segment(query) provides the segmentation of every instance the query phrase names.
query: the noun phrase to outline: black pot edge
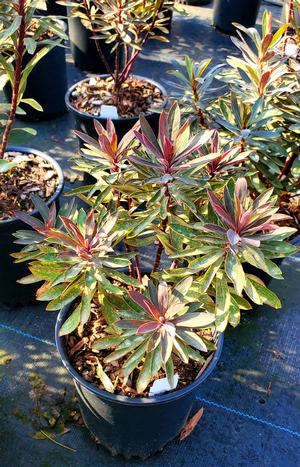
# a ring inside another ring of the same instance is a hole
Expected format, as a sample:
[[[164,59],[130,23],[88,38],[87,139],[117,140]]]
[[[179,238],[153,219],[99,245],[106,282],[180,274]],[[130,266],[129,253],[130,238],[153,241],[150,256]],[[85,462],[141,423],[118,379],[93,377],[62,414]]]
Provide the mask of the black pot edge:
[[[108,74],[100,74],[94,73],[94,74],[77,82],[70,87],[67,91],[65,97],[65,103],[68,110],[73,113],[81,117],[92,120],[102,118],[99,116],[91,115],[91,114],[80,111],[71,105],[70,96],[73,91],[79,84],[89,80],[94,76],[99,76],[105,78],[111,76]],[[154,85],[160,89],[164,97],[164,101],[163,101],[161,109],[165,108],[167,104],[168,99],[167,98],[168,94],[164,86],[149,78],[142,76],[133,74],[132,77],[146,81]],[[138,118],[138,116],[131,117],[120,117],[112,120],[124,121],[128,121],[132,120],[134,123]],[[155,112],[145,113],[145,117],[152,114]]]
[[[113,394],[98,388],[84,380],[76,371],[70,363],[63,342],[64,337],[59,337],[59,331],[71,306],[71,304],[62,308],[58,314],[55,329],[55,340],[57,349],[62,360],[63,364],[73,379],[80,385],[97,396],[103,399],[126,405],[142,406],[146,404],[160,404],[183,397],[184,395],[193,391],[205,380],[208,378],[215,368],[220,358],[222,351],[224,339],[224,333],[220,333],[218,337],[218,345],[211,362],[201,375],[195,381],[185,388],[155,397],[131,399],[125,396]]]
[[[8,145],[6,151],[13,151],[33,154],[41,157],[48,161],[53,167],[56,171],[58,175],[58,184],[56,189],[54,193],[51,198],[47,201],[47,205],[52,204],[61,194],[63,190],[64,184],[64,177],[62,169],[56,160],[47,154],[39,150],[23,146],[13,145]],[[0,225],[7,225],[18,221],[18,219],[14,218],[0,221]],[[30,215],[34,215],[38,214],[38,210],[34,210],[29,212]]]

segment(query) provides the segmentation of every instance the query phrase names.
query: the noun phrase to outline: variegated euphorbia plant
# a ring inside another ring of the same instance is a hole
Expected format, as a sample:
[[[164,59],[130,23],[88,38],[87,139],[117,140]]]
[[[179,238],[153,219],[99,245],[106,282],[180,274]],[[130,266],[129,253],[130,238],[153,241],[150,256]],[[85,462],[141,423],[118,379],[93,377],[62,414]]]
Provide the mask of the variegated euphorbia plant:
[[[70,205],[56,216],[55,207],[49,208],[35,196],[34,201],[41,214],[42,222],[19,212],[18,217],[34,228],[33,232],[24,230],[16,233],[17,242],[25,245],[22,251],[14,255],[18,261],[28,261],[31,274],[21,281],[25,283],[44,281],[37,293],[37,299],[49,301],[48,309],[55,310],[73,302],[70,315],[61,328],[61,336],[77,331],[80,336],[90,319],[91,303],[96,300],[99,312],[107,324],[101,338],[94,342],[93,352],[105,351],[97,372],[103,386],[109,391],[114,391],[114,385],[106,373],[106,366],[113,362],[120,379],[135,381],[137,391],[141,394],[158,375],[165,374],[173,388],[173,367],[179,358],[187,366],[191,359],[201,363],[217,345],[217,331],[224,331],[228,322],[234,326],[238,325],[241,309],[251,309],[251,301],[258,304],[266,303],[276,308],[280,306],[279,299],[254,275],[247,272],[244,266],[248,263],[268,273],[273,277],[281,278],[280,269],[269,259],[292,253],[296,248],[283,241],[293,230],[275,226],[280,219],[271,190],[254,200],[250,199],[245,178],[232,178],[248,154],[223,150],[215,131],[192,134],[189,120],[182,124],[179,107],[175,104],[169,111],[161,113],[158,137],[156,137],[143,117],[140,118],[140,130],[134,129],[135,138],[126,136],[122,161],[114,159],[120,149],[109,123],[107,131],[98,127],[99,142],[83,137],[90,147],[96,167],[98,159],[106,186],[104,194],[110,194],[108,202],[102,192],[86,194],[84,199],[89,206],[88,212]],[[141,260],[143,251],[148,245],[150,249],[151,267],[145,270]],[[233,163],[237,170],[232,172]]]

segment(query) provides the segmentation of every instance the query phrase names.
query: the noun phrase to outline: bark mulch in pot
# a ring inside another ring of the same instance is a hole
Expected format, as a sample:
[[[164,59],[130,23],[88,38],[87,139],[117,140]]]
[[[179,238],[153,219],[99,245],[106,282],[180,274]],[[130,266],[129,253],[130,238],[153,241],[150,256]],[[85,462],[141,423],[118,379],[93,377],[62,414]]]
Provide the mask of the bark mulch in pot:
[[[131,77],[126,80],[122,87],[120,97],[120,103],[118,106],[118,115],[125,118],[132,117],[137,117],[142,113],[148,113],[162,108],[164,97],[161,90],[153,84],[147,81]],[[80,83],[73,91],[71,95],[71,105],[78,110],[82,112],[87,113],[96,117],[101,115],[101,105],[115,105],[114,88],[114,82],[111,77],[103,78],[96,76]]]
[[[12,151],[8,151],[5,155],[5,160],[13,161],[18,164],[5,173],[0,174],[0,221],[7,220],[13,217],[15,211],[25,211],[29,212],[33,210],[34,206],[31,199],[31,195],[35,194],[42,198],[44,201],[48,201],[54,194],[58,184],[58,175],[56,171],[50,163],[41,157],[33,154],[24,154],[20,152]]]
[[[143,393],[137,393],[134,388],[139,371],[135,370],[132,375],[132,380],[129,379],[125,380],[120,374],[121,366],[128,357],[128,355],[108,364],[104,363],[105,357],[111,353],[112,349],[97,352],[92,350],[92,346],[95,341],[100,338],[106,336],[105,329],[107,326],[105,320],[96,304],[92,304],[92,319],[85,325],[84,329],[78,330],[65,337],[66,347],[70,361],[75,370],[80,374],[82,378],[99,388],[105,389],[97,375],[97,366],[99,362],[115,386],[115,394],[124,395],[131,398],[142,397],[148,397],[150,388],[154,381],[153,379]],[[190,360],[188,364],[183,363],[179,358],[174,360],[174,373],[179,375],[179,381],[176,390],[184,388],[193,382],[207,367],[213,356],[214,352],[210,351],[203,359],[203,363]],[[213,337],[209,331],[204,331],[201,335],[207,339],[213,341]],[[155,379],[165,378],[166,376],[163,370],[160,370]]]
[[[291,195],[287,193],[282,195],[279,202],[280,206],[280,212],[288,215],[292,218],[283,222],[285,223],[279,223],[280,225],[284,225],[289,227],[296,228],[298,232],[293,236],[297,236],[300,232],[300,194]]]

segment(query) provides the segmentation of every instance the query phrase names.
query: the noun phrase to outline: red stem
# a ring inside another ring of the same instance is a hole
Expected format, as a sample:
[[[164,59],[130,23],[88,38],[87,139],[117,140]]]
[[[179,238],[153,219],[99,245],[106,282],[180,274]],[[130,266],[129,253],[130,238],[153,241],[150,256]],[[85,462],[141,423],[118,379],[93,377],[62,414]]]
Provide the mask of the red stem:
[[[290,172],[294,162],[296,160],[297,156],[297,154],[295,153],[291,153],[287,158],[283,167],[280,173],[277,178],[279,181],[286,177]]]
[[[17,14],[21,17],[21,22],[17,33],[18,35],[16,49],[16,58],[14,70],[14,75],[13,79],[14,81],[12,93],[12,97],[10,109],[7,122],[4,130],[0,147],[0,159],[3,159],[6,149],[8,142],[9,137],[16,117],[16,112],[18,105],[20,82],[22,74],[22,67],[24,52],[24,42],[26,31],[26,19],[25,0],[19,0],[16,10]]]
[[[139,254],[138,253],[135,257],[136,269],[137,277],[140,283],[142,283],[142,278],[140,262]]]
[[[159,267],[163,250],[163,245],[159,240],[156,256],[153,267],[152,272],[153,273],[157,271]],[[167,224],[167,217],[161,221],[161,229],[164,233],[165,232]]]
[[[132,50],[132,52],[130,58],[126,63],[125,61],[125,65],[119,77],[119,82],[121,83],[125,82],[130,74],[135,61],[149,37],[150,34],[153,30],[155,26],[158,15],[161,10],[163,6],[164,2],[162,0],[161,4],[157,10],[156,14],[153,16],[151,25],[141,42],[140,46],[140,50]]]
[[[107,71],[111,76],[113,79],[113,74],[104,54],[103,53],[98,39],[95,39],[95,43],[98,55],[104,64],[105,67]],[[92,33],[95,35],[97,32],[94,27],[92,17],[86,0],[83,0],[83,7],[87,16],[89,20]]]

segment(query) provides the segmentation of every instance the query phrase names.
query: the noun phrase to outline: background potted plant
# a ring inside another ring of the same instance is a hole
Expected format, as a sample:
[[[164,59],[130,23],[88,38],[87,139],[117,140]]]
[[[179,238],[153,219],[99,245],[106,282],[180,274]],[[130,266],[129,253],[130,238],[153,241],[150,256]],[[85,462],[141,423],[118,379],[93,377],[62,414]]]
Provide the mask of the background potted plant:
[[[91,0],[84,0],[71,3],[67,1],[68,9],[68,27],[71,51],[75,66],[83,70],[98,73],[105,73],[114,68],[115,58],[115,53],[111,51],[111,45],[107,44],[103,39],[94,39],[96,32],[95,20],[98,14],[101,14],[101,8],[100,4]]]
[[[0,25],[0,57],[1,89],[8,80],[12,88],[12,98],[9,104],[1,103],[0,182],[1,187],[0,204],[1,267],[0,272],[0,301],[8,303],[17,302],[24,303],[25,298],[33,298],[33,292],[31,287],[27,290],[16,283],[16,279],[20,278],[24,273],[24,268],[13,264],[10,254],[18,249],[13,243],[12,231],[20,227],[20,223],[14,216],[14,210],[20,210],[31,211],[29,218],[37,212],[31,198],[32,193],[40,194],[48,204],[58,199],[63,187],[63,174],[57,163],[47,155],[35,149],[8,145],[11,141],[17,142],[20,135],[35,134],[31,128],[21,128],[18,133],[14,127],[16,115],[21,113],[23,104],[29,105],[38,110],[42,110],[39,104],[31,98],[24,97],[28,76],[35,65],[48,51],[53,45],[48,44],[34,55],[27,65],[23,66],[23,55],[32,53],[34,38],[26,38],[26,30],[30,27],[34,11],[33,3],[22,0],[16,0],[1,6],[2,13]]]
[[[142,77],[132,75],[133,66],[139,54],[144,47],[147,41],[153,39],[165,41],[168,39],[162,34],[168,32],[164,25],[166,20],[164,16],[166,9],[166,4],[165,0],[149,1],[134,1],[115,0],[109,1],[94,2],[99,9],[92,23],[95,31],[94,39],[105,39],[106,43],[111,44],[112,48],[116,55],[114,68],[109,69],[109,74],[85,79],[73,85],[66,94],[66,104],[71,113],[75,116],[76,128],[96,137],[93,122],[94,118],[105,124],[108,117],[112,119],[119,137],[123,136],[133,125],[138,119],[139,113],[144,113],[151,126],[157,130],[158,120],[157,111],[165,105],[166,93],[162,87],[153,81]],[[100,41],[97,45],[100,49]]]
[[[287,61],[287,57],[282,55],[282,45],[286,39],[285,33],[288,28],[287,23],[273,33],[272,28],[272,13],[264,12],[262,24],[262,35],[252,29],[247,29],[237,24],[239,39],[233,38],[234,43],[242,53],[242,58],[229,57],[227,61],[231,68],[224,68],[221,73],[222,78],[228,85],[233,94],[225,96],[214,104],[211,112],[215,117],[215,121],[222,126],[223,130],[228,139],[234,138],[242,147],[255,150],[246,163],[251,174],[250,181],[253,189],[258,193],[272,185],[279,196],[279,202],[283,211],[290,213],[292,218],[288,222],[299,230],[300,223],[299,194],[299,167],[300,161],[298,145],[299,131],[299,95],[300,89],[298,64],[294,61]],[[252,41],[253,45],[251,49],[243,36],[245,33]]]
[[[284,241],[295,230],[275,225],[286,216],[277,214],[272,188],[252,200],[245,179],[232,170],[232,159],[220,151],[217,131],[192,132],[189,120],[182,123],[178,105],[174,104],[167,113],[161,112],[157,138],[144,117],[140,116],[140,128],[130,132],[117,147],[116,133],[112,123],[108,123],[109,135],[100,126],[98,141],[89,139],[83,159],[98,165],[98,172],[102,173],[94,188],[81,188],[77,191],[89,205],[89,210],[69,208],[68,216],[60,214],[56,218],[55,207],[47,209],[41,201],[43,221],[33,222],[24,212],[19,217],[33,228],[31,233],[16,232],[15,237],[26,247],[14,256],[20,261],[29,261],[30,274],[23,281],[44,281],[37,293],[38,300],[48,300],[47,310],[60,310],[56,330],[56,341],[63,362],[75,382],[85,423],[95,438],[115,454],[146,457],[161,448],[180,432],[188,417],[194,402],[196,389],[207,377],[215,366],[221,352],[222,334],[228,323],[236,327],[240,320],[240,310],[251,310],[251,302],[280,308],[280,300],[257,276],[245,272],[245,263],[254,264],[275,278],[282,279],[281,271],[271,259],[293,253],[297,249]],[[142,252],[149,245],[151,262],[146,268]],[[239,157],[247,158],[250,152],[245,152]]]
[[[67,81],[65,55],[65,50],[62,41],[68,37],[65,33],[66,28],[65,24],[62,20],[45,17],[38,17],[34,16],[26,29],[25,42],[27,45],[27,50],[23,57],[22,63],[23,69],[37,53],[38,60],[27,79],[26,87],[23,97],[33,99],[39,104],[40,108],[35,108],[23,101],[22,109],[25,113],[18,114],[18,118],[29,121],[42,120],[56,117],[63,114],[66,110],[64,98],[67,88]],[[4,89],[8,102],[12,97],[12,87],[8,84]]]
[[[213,25],[221,31],[230,34],[235,34],[236,30],[233,23],[238,23],[248,28],[254,26],[256,21],[261,2],[261,0],[243,0],[242,2],[238,0],[214,0],[213,19]]]

